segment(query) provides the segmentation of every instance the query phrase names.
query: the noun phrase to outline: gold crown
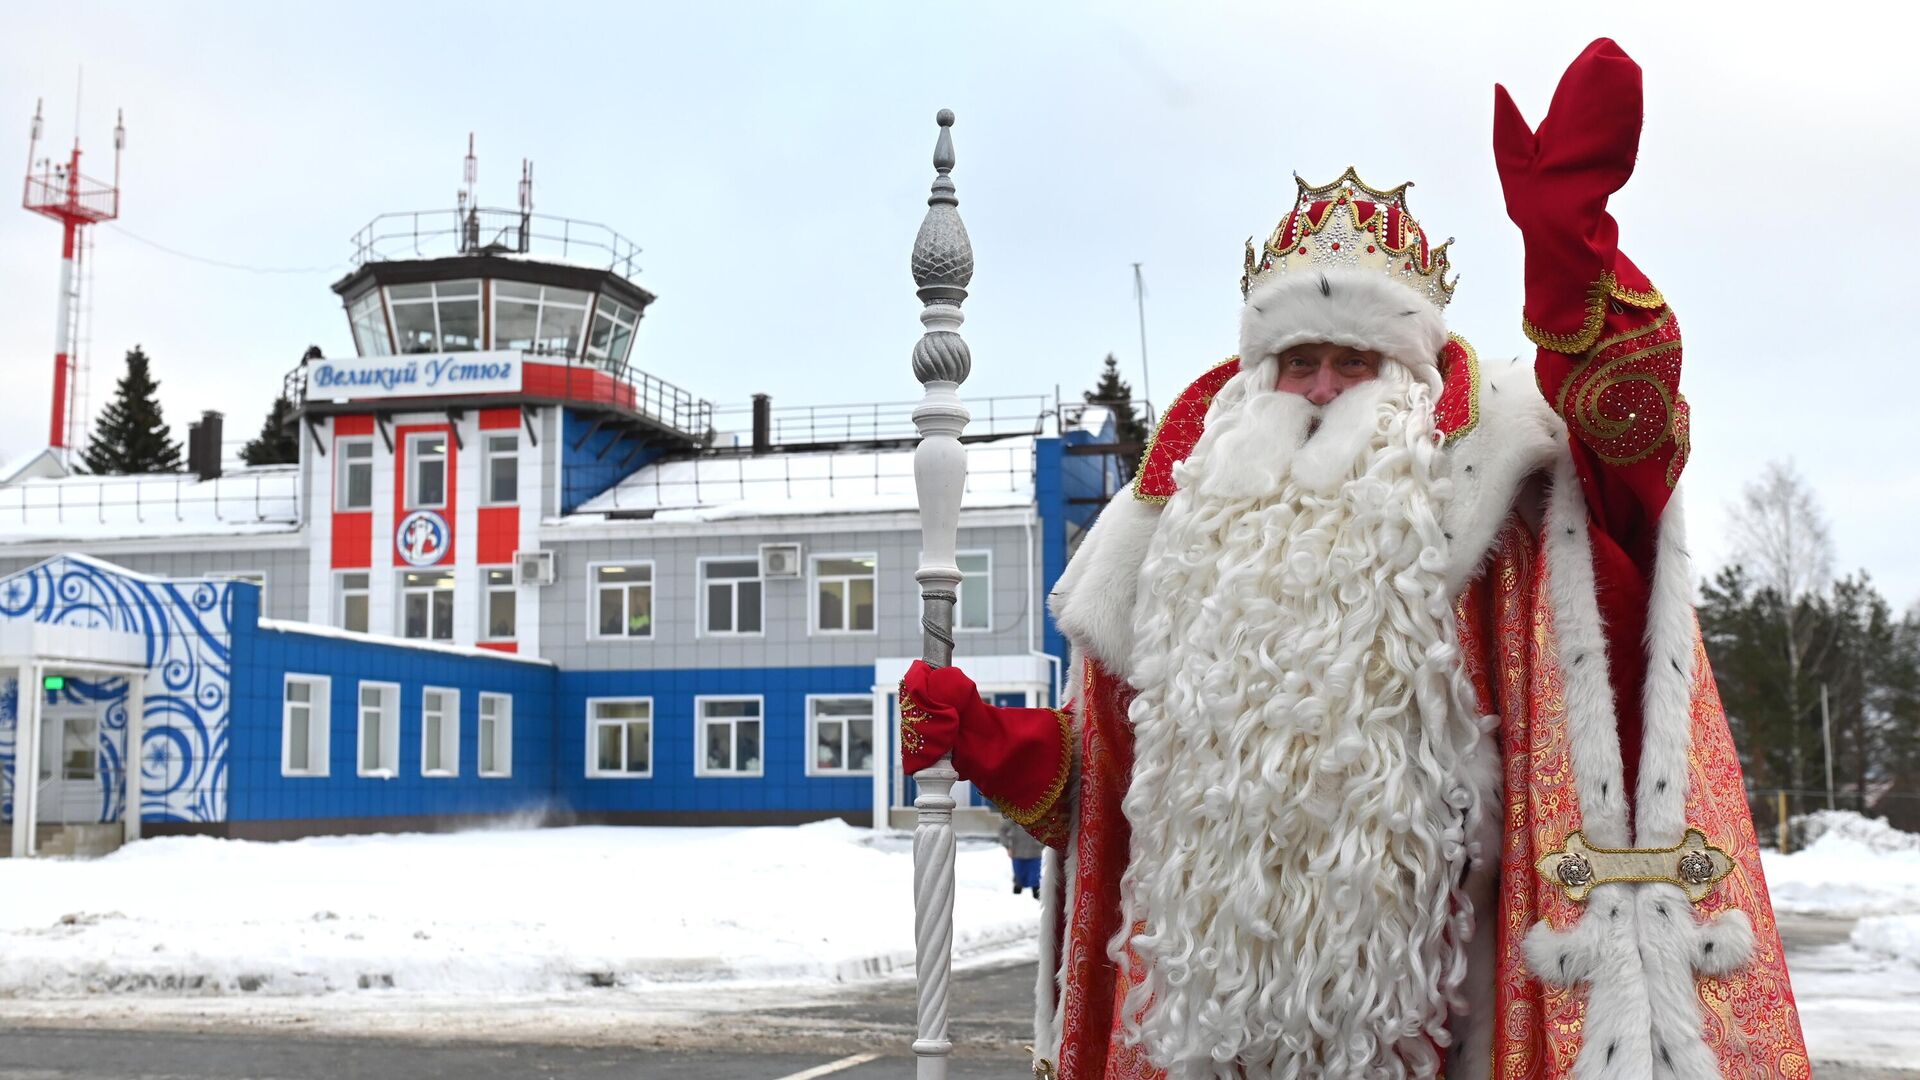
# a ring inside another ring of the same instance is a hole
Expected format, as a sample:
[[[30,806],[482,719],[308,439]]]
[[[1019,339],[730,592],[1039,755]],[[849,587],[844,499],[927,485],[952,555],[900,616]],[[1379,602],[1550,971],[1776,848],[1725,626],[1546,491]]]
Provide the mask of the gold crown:
[[[1384,191],[1364,183],[1350,166],[1336,181],[1314,188],[1295,175],[1298,194],[1295,206],[1258,251],[1248,238],[1241,287],[1243,300],[1257,284],[1300,270],[1347,266],[1374,269],[1402,282],[1443,310],[1450,300],[1458,279],[1447,281],[1447,249],[1452,239],[1433,247],[1406,207],[1405,193],[1411,182]]]

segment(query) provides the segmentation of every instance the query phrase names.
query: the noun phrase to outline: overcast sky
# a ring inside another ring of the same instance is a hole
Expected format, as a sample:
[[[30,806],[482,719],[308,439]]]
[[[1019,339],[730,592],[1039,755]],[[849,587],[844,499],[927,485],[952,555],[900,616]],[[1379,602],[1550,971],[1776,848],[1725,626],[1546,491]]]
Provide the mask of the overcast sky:
[[[1726,506],[1769,458],[1792,458],[1831,515],[1841,570],[1867,568],[1898,605],[1920,601],[1920,471],[1911,452],[1920,369],[1914,350],[1910,227],[1920,166],[1920,75],[1888,5],[1375,5],[1343,22],[1318,4],[423,4],[338,0],[325,4],[40,4],[11,9],[0,42],[0,146],[24,158],[34,99],[46,97],[50,147],[62,153],[74,133],[75,71],[85,65],[80,131],[90,173],[109,173],[114,107],[124,107],[128,132],[122,221],[98,230],[89,400],[98,408],[133,343],[147,348],[177,435],[202,408],[226,412],[229,438],[253,434],[282,378],[308,344],[351,355],[347,322],[329,285],[347,270],[350,235],[381,211],[452,207],[469,130],[478,137],[480,202],[511,207],[521,156],[535,160],[537,209],[609,224],[645,248],[640,283],[657,294],[633,355],[641,367],[725,406],[764,390],[781,406],[917,398],[907,359],[920,328],[906,260],[928,186],[936,109],[957,111],[958,193],[979,263],[965,327],[975,356],[972,395],[1078,395],[1112,350],[1134,386],[1161,401],[1234,348],[1242,240],[1267,233],[1292,204],[1294,171],[1319,183],[1351,163],[1376,186],[1414,179],[1411,207],[1464,277],[1447,317],[1490,361],[1520,353],[1520,237],[1505,217],[1489,150],[1491,84],[1503,80],[1536,122],[1564,65],[1594,36],[1614,36],[1646,69],[1647,120],[1637,175],[1614,203],[1626,249],[1672,301],[1687,335],[1684,387],[1694,411],[1688,506],[1696,556],[1707,569],[1726,557]],[[44,446],[57,292],[58,226],[17,208],[0,214],[0,458]],[[1145,263],[1150,377],[1142,372],[1130,275]],[[302,272],[238,272],[171,255],[140,240],[215,261]]]

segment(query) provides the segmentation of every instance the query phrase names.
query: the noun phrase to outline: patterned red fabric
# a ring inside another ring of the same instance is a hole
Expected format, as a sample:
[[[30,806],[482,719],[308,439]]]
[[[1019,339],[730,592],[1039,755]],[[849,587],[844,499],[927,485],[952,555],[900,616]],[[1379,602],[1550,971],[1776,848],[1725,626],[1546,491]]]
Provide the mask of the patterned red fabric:
[[[1548,986],[1528,974],[1520,949],[1524,936],[1540,919],[1565,930],[1584,910],[1535,871],[1535,862],[1582,825],[1571,759],[1565,694],[1539,539],[1510,521],[1488,570],[1458,605],[1461,645],[1482,705],[1498,711],[1506,790],[1497,936],[1496,1035],[1492,1076],[1499,1080],[1544,1080],[1568,1076],[1581,1044],[1586,1002],[1581,990]],[[1703,918],[1735,906],[1746,912],[1754,928],[1754,957],[1742,970],[1724,978],[1697,977],[1706,1041],[1719,1057],[1725,1080],[1765,1077],[1803,1080],[1810,1070],[1735,752],[1704,650],[1697,637],[1686,819],[1733,855],[1738,869],[1698,906]]]

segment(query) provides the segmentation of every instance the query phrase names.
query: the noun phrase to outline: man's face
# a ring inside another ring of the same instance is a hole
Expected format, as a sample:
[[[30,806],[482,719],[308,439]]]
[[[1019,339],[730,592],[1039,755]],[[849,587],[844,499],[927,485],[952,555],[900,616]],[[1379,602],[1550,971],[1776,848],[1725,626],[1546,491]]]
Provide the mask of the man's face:
[[[1277,390],[1303,395],[1316,406],[1325,406],[1350,387],[1377,378],[1382,357],[1379,353],[1326,343],[1305,343],[1288,348],[1280,357]]]

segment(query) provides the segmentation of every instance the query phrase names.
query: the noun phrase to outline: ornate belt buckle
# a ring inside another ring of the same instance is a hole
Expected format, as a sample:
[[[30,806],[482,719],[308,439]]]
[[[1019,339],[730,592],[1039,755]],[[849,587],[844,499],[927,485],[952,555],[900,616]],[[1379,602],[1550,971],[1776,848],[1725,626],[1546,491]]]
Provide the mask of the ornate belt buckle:
[[[1619,882],[1663,882],[1681,888],[1693,903],[1701,902],[1734,868],[1734,860],[1722,849],[1710,844],[1701,829],[1689,828],[1680,844],[1666,849],[1604,848],[1593,846],[1580,830],[1570,834],[1560,849],[1543,855],[1535,864],[1539,873],[1575,903],[1584,902],[1596,886]]]

